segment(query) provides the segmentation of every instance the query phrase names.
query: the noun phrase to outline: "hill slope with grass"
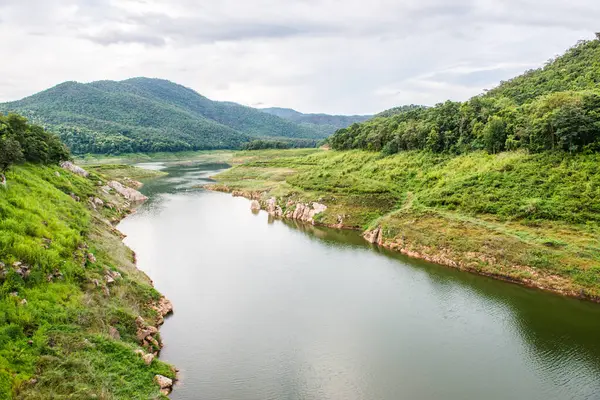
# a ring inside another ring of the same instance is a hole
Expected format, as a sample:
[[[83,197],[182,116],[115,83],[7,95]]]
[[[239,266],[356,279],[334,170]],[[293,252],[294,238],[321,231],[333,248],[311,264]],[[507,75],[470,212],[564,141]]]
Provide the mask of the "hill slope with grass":
[[[158,374],[172,378],[176,375],[171,367],[155,359],[148,364],[135,352],[158,351],[155,347],[142,349],[139,337],[140,324],[158,324],[161,317],[153,307],[162,301],[160,294],[154,290],[149,279],[135,267],[133,253],[123,245],[121,236],[112,225],[129,212],[129,201],[105,186],[110,179],[98,173],[81,176],[59,167],[57,163],[69,157],[68,153],[55,136],[15,115],[0,118],[0,152],[2,180],[0,187],[0,400],[18,399],[145,399],[162,397],[153,379]]]
[[[16,112],[57,133],[74,154],[95,153],[101,154],[239,148],[254,138],[274,138],[292,141],[296,139],[322,139],[327,135],[310,127],[305,126],[234,103],[212,101],[190,89],[166,80],[143,78],[135,78],[123,81],[101,81],[85,84],[74,82],[66,82],[39,93],[18,101],[0,104],[0,112]]]

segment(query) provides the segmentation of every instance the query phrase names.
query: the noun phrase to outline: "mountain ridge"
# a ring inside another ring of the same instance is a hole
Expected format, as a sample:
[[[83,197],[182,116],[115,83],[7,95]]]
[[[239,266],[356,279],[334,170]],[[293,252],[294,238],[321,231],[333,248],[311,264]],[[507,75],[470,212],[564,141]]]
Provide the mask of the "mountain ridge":
[[[294,122],[237,103],[213,101],[192,89],[164,79],[137,77],[119,81],[103,80],[86,83],[67,81],[45,90],[19,100],[0,104],[0,112],[16,112],[57,133],[75,154],[92,153],[118,153],[196,150],[238,148],[255,139],[273,139],[289,141],[318,141],[324,139],[329,133],[315,127]]]

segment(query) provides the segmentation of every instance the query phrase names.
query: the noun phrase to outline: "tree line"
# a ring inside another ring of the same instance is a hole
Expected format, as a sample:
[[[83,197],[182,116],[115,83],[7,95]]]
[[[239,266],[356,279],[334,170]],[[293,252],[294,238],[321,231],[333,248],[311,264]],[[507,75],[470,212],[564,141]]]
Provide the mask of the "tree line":
[[[67,148],[60,140],[57,136],[47,131],[39,125],[29,124],[25,118],[16,114],[11,114],[4,116],[0,114],[0,174],[0,178],[4,180],[3,174],[13,165],[23,162],[27,162],[45,164],[55,164],[70,158],[70,154]]]
[[[491,153],[520,149],[536,152],[551,150],[561,150],[571,152],[600,152],[600,56],[600,40],[580,42],[561,57],[549,61],[544,68],[528,72],[508,82],[504,82],[495,89],[464,102],[447,101],[430,108],[410,107],[394,115],[378,118],[337,131],[328,141],[334,150],[365,149],[390,154],[410,150],[426,150],[437,153],[462,153],[477,150],[484,150]]]

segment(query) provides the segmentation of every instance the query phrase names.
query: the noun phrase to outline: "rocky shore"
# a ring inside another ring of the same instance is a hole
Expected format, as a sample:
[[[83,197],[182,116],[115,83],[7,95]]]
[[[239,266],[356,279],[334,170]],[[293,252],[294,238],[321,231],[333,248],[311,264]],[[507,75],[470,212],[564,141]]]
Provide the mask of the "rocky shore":
[[[121,182],[114,180],[106,182],[98,181],[99,191],[103,196],[107,196],[113,201],[105,201],[97,197],[90,197],[88,206],[96,212],[104,207],[117,211],[117,216],[106,223],[114,228],[126,216],[135,211],[134,207],[146,201],[147,197],[138,191],[144,185],[140,182],[124,177]],[[135,350],[146,366],[150,366],[159,355],[163,345],[159,330],[164,323],[166,317],[173,313],[173,305],[166,297],[162,296],[158,300],[146,305],[147,311],[151,309],[155,317],[146,320],[139,314],[135,319],[137,341],[141,348]],[[121,272],[107,269],[104,274],[104,279],[101,281],[97,279],[93,280],[94,286],[101,288],[105,296],[111,296],[110,288],[123,278]],[[153,381],[158,385],[161,393],[166,396],[170,393],[176,380],[156,374]],[[84,178],[89,178],[90,173],[84,169],[69,162],[61,163],[62,168]],[[121,340],[121,334],[117,328],[109,326],[109,335],[116,340]],[[86,261],[92,264],[96,263],[95,255],[88,253]],[[122,238],[123,236],[119,231],[118,233]]]
[[[600,298],[581,291],[566,289],[570,287],[566,278],[553,274],[548,274],[534,268],[523,265],[514,265],[506,266],[493,257],[483,252],[470,252],[466,254],[461,254],[449,249],[429,247],[410,242],[403,237],[388,238],[385,234],[385,229],[382,225],[378,225],[373,228],[363,231],[362,236],[368,243],[400,253],[409,257],[437,264],[537,289],[553,292],[565,296],[583,299],[595,302],[600,302]],[[266,211],[270,217],[300,221],[309,224],[338,229],[358,230],[355,226],[346,226],[342,215],[337,215],[337,224],[328,224],[320,222],[319,216],[329,208],[320,202],[298,202],[285,199],[278,199],[269,195],[267,191],[251,191],[231,190],[228,186],[220,184],[206,185],[207,189],[231,194],[238,197],[244,197],[251,200],[251,209],[255,212],[262,210]],[[482,263],[492,266],[496,266],[495,270],[484,270],[480,267]]]

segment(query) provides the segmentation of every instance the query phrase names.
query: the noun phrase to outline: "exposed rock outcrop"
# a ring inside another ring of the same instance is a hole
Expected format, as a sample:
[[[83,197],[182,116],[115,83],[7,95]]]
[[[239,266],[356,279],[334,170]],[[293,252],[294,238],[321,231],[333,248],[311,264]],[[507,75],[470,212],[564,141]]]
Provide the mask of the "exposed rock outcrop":
[[[87,171],[80,167],[68,161],[63,161],[60,165],[62,168],[85,178],[89,177],[89,173]]]
[[[383,243],[383,234],[382,229],[380,226],[372,230],[368,231],[366,231],[363,235],[363,236],[368,242],[373,244],[382,245]]]
[[[173,384],[173,380],[164,376],[160,375],[156,375],[153,380],[159,385],[162,394],[167,395],[171,392]]]
[[[108,184],[109,187],[113,189],[118,193],[128,200],[132,202],[142,202],[148,199],[142,194],[138,191],[129,187],[125,186],[119,182],[115,181],[110,181]]]
[[[283,212],[282,208],[278,205],[277,204],[277,200],[273,197],[267,201],[267,206],[266,210],[270,216],[277,218],[282,218],[283,216]]]
[[[293,211],[288,211],[285,216],[286,218],[291,219],[297,220],[309,223],[314,225],[315,223],[314,217],[319,214],[327,210],[327,206],[320,203],[315,202],[311,203],[297,203]]]

